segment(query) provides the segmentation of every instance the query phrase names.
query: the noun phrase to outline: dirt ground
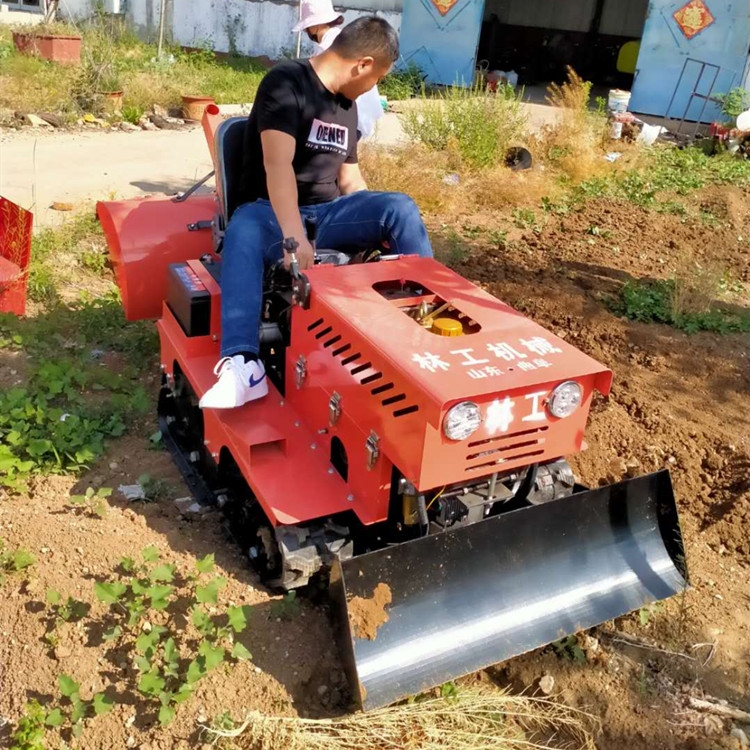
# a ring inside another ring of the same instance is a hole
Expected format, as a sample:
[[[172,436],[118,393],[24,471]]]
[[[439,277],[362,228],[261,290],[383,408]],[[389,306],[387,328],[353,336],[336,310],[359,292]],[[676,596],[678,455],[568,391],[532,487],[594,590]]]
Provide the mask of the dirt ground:
[[[547,648],[494,667],[473,680],[534,691],[543,676],[553,677],[555,695],[602,718],[599,750],[715,750],[741,747],[730,722],[715,722],[687,707],[688,697],[707,695],[750,711],[750,608],[747,601],[750,557],[750,336],[744,335],[685,334],[670,327],[630,322],[612,315],[600,297],[631,277],[667,277],[692,260],[717,263],[738,280],[750,281],[748,195],[733,188],[714,188],[698,196],[721,219],[717,226],[601,200],[589,202],[585,210],[551,218],[537,230],[511,227],[502,245],[479,238],[456,269],[612,369],[616,373],[612,395],[595,401],[587,434],[587,450],[571,460],[582,481],[593,486],[621,479],[627,473],[670,468],[679,507],[692,586],[682,595],[645,613],[621,619],[578,637],[579,650],[566,655]],[[205,742],[196,726],[228,710],[239,720],[247,709],[321,717],[339,712],[346,699],[326,604],[306,601],[292,618],[275,617],[274,602],[249,571],[240,550],[224,535],[218,513],[182,517],[172,500],[187,494],[167,454],[148,449],[154,421],[139,421],[128,437],[112,442],[106,456],[80,480],[53,477],[36,480],[28,496],[0,503],[0,537],[37,555],[32,575],[7,580],[0,597],[0,722],[0,747],[30,698],[51,696],[62,670],[81,680],[83,697],[110,684],[118,699],[114,711],[87,726],[81,746],[91,750],[188,748]],[[94,616],[104,609],[93,597],[92,582],[109,574],[122,556],[133,555],[147,545],[157,545],[166,561],[188,570],[196,559],[214,551],[219,571],[230,580],[221,601],[250,605],[253,615],[242,641],[254,656],[250,662],[219,668],[202,681],[194,698],[178,707],[174,725],[163,731],[126,684],[130,665],[102,646],[100,635],[84,625],[62,624],[57,650],[45,643],[44,593],[48,586],[89,602]],[[90,485],[115,487],[134,482],[143,472],[170,482],[171,498],[160,503],[129,503],[116,492],[103,519],[72,512],[67,498]],[[472,225],[491,227],[500,219],[486,214],[470,217]],[[432,224],[438,252],[442,249],[437,216]],[[156,376],[147,376],[147,385],[155,394]],[[9,364],[0,360],[0,383]]]

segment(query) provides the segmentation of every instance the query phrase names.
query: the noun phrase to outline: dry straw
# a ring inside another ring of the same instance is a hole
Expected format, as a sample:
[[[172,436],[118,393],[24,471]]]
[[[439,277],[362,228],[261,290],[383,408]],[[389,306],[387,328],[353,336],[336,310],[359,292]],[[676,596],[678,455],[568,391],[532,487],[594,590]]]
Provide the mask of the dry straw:
[[[331,719],[312,719],[265,716],[255,711],[250,712],[241,726],[233,730],[221,730],[204,727],[208,737],[215,743],[232,737],[237,746],[249,750],[547,750],[595,750],[593,735],[598,727],[597,721],[589,714],[563,705],[551,699],[512,695],[502,691],[486,691],[467,690],[450,699],[434,698]]]

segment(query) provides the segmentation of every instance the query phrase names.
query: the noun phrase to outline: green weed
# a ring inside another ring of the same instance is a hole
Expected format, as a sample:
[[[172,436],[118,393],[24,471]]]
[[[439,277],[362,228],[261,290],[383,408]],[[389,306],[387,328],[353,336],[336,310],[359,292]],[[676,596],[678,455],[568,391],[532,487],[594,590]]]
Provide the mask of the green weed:
[[[19,720],[16,730],[10,737],[10,750],[45,750],[44,738],[47,714],[38,701],[34,700],[27,704],[24,714]]]
[[[70,497],[70,503],[74,506],[83,508],[88,515],[102,518],[106,515],[108,508],[106,500],[112,493],[112,489],[103,487],[95,490],[90,486],[83,495],[74,495]]]
[[[272,602],[271,606],[270,613],[273,618],[280,619],[284,621],[290,621],[296,618],[299,614],[301,610],[301,604],[297,596],[295,591],[289,591],[283,598]]]
[[[440,693],[441,697],[447,700],[454,699],[458,698],[460,692],[460,688],[456,683],[451,681],[443,684],[440,687]]]
[[[146,502],[157,502],[167,498],[171,490],[169,483],[167,481],[153,477],[148,474],[143,474],[138,478],[138,482],[143,489],[144,498]]]
[[[63,598],[61,593],[53,589],[48,589],[46,593],[47,613],[47,631],[44,638],[53,648],[58,644],[57,631],[58,627],[64,622],[78,622],[88,615],[90,608],[89,604],[71,597]]]
[[[641,608],[638,612],[638,618],[641,626],[646,627],[654,616],[661,612],[663,608],[662,602],[655,602]]]
[[[526,126],[527,116],[521,105],[521,94],[517,94],[512,87],[503,87],[496,93],[488,93],[476,85],[468,88],[457,86],[450,87],[429,99],[424,91],[418,104],[411,106],[404,115],[403,124],[405,132],[410,139],[420,142],[432,150],[454,152],[471,168],[485,168],[497,165],[503,161],[508,148],[523,137]]]
[[[18,548],[13,550],[6,549],[4,540],[0,539],[0,585],[4,582],[8,575],[13,575],[21,572],[33,565],[36,561],[35,557],[28,551],[22,548]],[[0,452],[0,461],[2,461],[2,455]]]
[[[688,333],[707,331],[723,334],[738,332],[750,332],[750,311],[733,312],[722,307],[717,307],[711,302],[702,310],[686,311],[680,310],[677,301],[680,290],[675,279],[668,280],[641,280],[629,282],[623,285],[618,298],[609,300],[609,306],[615,313],[636,321],[665,323]]]
[[[111,618],[116,624],[105,633],[105,638],[131,650],[138,673],[136,689],[158,709],[158,720],[163,726],[171,723],[177,705],[190,698],[198,682],[209,672],[225,662],[250,659],[251,655],[235,637],[247,628],[250,614],[248,606],[231,606],[220,616],[211,616],[208,610],[216,607],[220,593],[227,581],[218,575],[204,582],[202,577],[214,572],[214,556],[209,555],[198,561],[193,575],[185,582],[180,581],[173,565],[161,563],[158,549],[148,546],[141,553],[141,563],[127,557],[120,562],[121,575],[113,580],[95,582],[95,594],[100,601],[111,606]],[[180,598],[181,610],[186,596],[179,591],[182,584],[188,587],[187,603],[189,620],[201,636],[197,642],[186,634],[183,626],[155,625],[148,620],[151,613],[171,610]]]
[[[574,634],[551,644],[552,648],[558,657],[564,659],[580,663],[584,663],[586,659],[585,653],[578,643],[577,637]]]
[[[417,96],[422,92],[425,76],[419,67],[414,64],[409,64],[406,68],[394,70],[385,76],[385,77],[378,85],[378,90],[380,94],[390,100],[405,100]]]

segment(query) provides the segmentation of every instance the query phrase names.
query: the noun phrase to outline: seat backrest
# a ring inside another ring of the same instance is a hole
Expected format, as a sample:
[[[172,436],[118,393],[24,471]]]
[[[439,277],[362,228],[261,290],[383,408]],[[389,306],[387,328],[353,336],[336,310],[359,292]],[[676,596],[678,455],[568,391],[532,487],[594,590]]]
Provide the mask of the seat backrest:
[[[232,117],[222,122],[216,130],[216,183],[225,226],[240,203],[240,187],[243,164],[245,128],[247,121],[247,117]]]

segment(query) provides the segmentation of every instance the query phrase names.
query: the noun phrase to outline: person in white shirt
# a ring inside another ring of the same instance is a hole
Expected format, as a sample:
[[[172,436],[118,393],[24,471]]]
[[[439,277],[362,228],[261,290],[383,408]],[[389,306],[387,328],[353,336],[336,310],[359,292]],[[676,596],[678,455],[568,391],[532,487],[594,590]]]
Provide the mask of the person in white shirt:
[[[334,10],[332,0],[302,0],[300,20],[292,29],[293,33],[304,31],[314,44],[315,55],[319,54],[330,47],[336,37],[340,34],[344,19],[343,15]],[[357,130],[362,138],[367,138],[373,134],[377,120],[383,115],[383,111],[377,85],[357,99],[358,121]]]

